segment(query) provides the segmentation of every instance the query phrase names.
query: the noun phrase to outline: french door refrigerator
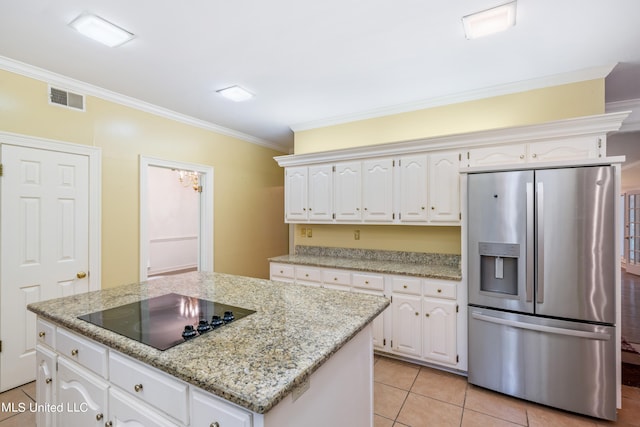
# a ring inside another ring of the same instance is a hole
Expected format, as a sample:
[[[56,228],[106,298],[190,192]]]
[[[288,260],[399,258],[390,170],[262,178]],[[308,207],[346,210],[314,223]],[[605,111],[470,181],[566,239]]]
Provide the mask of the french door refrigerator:
[[[591,166],[575,168],[529,170],[468,174],[468,217],[469,355],[468,378],[470,383],[528,400],[574,412],[612,420],[616,419],[616,347],[615,336],[616,306],[615,209],[616,193],[615,174],[612,166]]]

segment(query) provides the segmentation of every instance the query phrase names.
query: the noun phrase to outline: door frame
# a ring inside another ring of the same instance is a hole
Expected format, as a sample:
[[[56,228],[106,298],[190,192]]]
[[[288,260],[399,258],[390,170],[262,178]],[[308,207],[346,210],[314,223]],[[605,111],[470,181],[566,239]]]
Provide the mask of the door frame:
[[[101,289],[101,217],[102,188],[101,183],[102,175],[101,162],[102,152],[101,148],[32,136],[0,131],[0,144],[10,145],[87,156],[89,163],[89,228],[88,233],[89,239],[88,270],[89,291],[96,291]]]
[[[149,181],[148,170],[149,166],[194,171],[201,174],[200,182],[203,188],[199,209],[200,213],[200,220],[198,240],[198,271],[214,271],[214,212],[213,208],[214,204],[214,170],[212,166],[170,160],[140,155],[140,207],[139,212],[140,216],[139,269],[139,277],[141,282],[147,280],[147,263],[149,256],[149,229],[148,218],[145,214],[145,207],[149,204],[148,185]]]

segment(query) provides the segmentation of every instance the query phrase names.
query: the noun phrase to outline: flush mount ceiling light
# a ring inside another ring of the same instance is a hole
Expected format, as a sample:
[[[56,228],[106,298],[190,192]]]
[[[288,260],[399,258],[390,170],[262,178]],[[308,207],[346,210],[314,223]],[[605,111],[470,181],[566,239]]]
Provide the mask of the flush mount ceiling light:
[[[217,93],[231,100],[238,102],[250,99],[254,97],[254,95],[243,88],[239,86],[235,85],[230,87],[218,90],[217,89]]]
[[[472,39],[481,37],[503,31],[515,25],[516,9],[516,1],[514,1],[500,6],[465,16],[462,19],[465,32],[467,39]]]
[[[83,13],[71,22],[69,25],[82,34],[94,40],[111,47],[115,47],[121,45],[134,38],[134,34],[127,31],[95,15],[87,13]]]

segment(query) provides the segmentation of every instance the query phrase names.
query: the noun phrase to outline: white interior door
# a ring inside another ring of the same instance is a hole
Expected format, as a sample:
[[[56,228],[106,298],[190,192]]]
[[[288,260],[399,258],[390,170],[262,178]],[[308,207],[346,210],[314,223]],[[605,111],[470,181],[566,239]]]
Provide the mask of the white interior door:
[[[625,245],[626,272],[631,274],[640,275],[640,191],[635,191],[626,193],[625,202]]]
[[[2,345],[0,356],[0,388],[1,392],[35,379],[36,316],[26,310],[26,305],[33,302],[85,292],[89,290],[89,156],[3,144],[1,150],[3,169],[0,191],[0,205],[2,209],[0,219],[1,253],[0,278],[0,330]]]

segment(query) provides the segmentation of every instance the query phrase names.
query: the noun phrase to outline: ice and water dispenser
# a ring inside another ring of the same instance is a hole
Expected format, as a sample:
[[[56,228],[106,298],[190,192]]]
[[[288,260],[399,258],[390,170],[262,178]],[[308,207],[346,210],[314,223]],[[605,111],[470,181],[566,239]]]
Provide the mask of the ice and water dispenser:
[[[515,244],[501,243],[479,242],[480,268],[480,291],[514,296],[518,295],[518,261],[520,254],[520,244]]]

